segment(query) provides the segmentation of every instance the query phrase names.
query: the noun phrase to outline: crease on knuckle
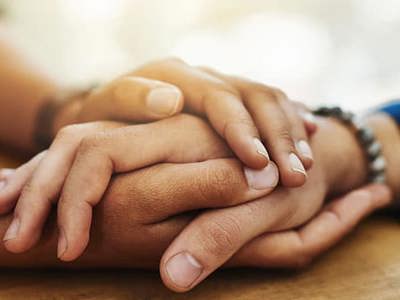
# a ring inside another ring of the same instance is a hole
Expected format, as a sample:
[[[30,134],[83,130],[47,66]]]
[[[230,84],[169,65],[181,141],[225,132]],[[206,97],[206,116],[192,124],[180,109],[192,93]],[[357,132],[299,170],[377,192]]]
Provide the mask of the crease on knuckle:
[[[222,134],[225,138],[230,135],[232,131],[236,131],[238,127],[246,127],[250,132],[254,132],[255,136],[258,131],[253,121],[247,114],[243,112],[242,114],[238,114],[235,119],[230,119],[224,122],[224,124],[222,130]]]
[[[279,128],[274,131],[276,139],[279,141],[279,145],[284,148],[289,149],[289,151],[296,152],[295,150],[294,141],[291,134],[287,128]]]
[[[201,244],[204,252],[215,257],[220,258],[228,257],[234,253],[240,245],[241,226],[238,222],[235,217],[227,215],[223,216],[220,216],[217,220],[213,220],[208,222],[203,225],[200,230],[201,237]]]
[[[203,93],[201,97],[200,102],[202,105],[202,111],[209,112],[215,108],[216,103],[221,97],[226,98],[224,97],[229,97],[233,101],[237,100],[237,98],[241,99],[242,95],[237,89],[220,79],[216,77],[211,77],[212,80],[213,81],[205,85]]]
[[[54,199],[49,197],[49,193],[46,186],[45,185],[41,186],[36,184],[34,184],[30,181],[28,181],[24,186],[21,192],[20,199],[33,199],[34,196],[37,200],[35,201],[31,201],[29,202],[31,206],[41,206],[44,202],[51,206],[54,204],[55,198]]]
[[[199,194],[202,200],[206,203],[213,203],[217,202],[219,206],[227,206],[232,205],[236,202],[235,199],[237,198],[236,187],[241,186],[241,182],[239,177],[233,172],[232,168],[230,168],[223,166],[217,168],[209,166],[206,167],[205,175],[198,179],[197,186]]]
[[[85,136],[87,137],[82,138],[78,148],[78,154],[81,155],[87,155],[99,148],[99,147],[102,143],[104,139],[103,133],[96,133],[96,134]]]

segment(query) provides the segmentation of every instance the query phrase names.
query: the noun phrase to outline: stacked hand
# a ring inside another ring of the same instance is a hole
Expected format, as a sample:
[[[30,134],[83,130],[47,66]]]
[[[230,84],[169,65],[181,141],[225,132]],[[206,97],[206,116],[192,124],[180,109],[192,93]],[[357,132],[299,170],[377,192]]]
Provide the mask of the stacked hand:
[[[192,288],[221,265],[292,266],[303,264],[331,245],[355,226],[359,219],[390,201],[390,192],[383,186],[370,186],[329,203],[321,209],[326,197],[335,192],[342,192],[362,182],[362,178],[347,178],[343,176],[348,170],[346,162],[353,159],[349,149],[338,149],[337,140],[349,145],[356,144],[352,134],[345,128],[331,121],[319,120],[319,131],[313,136],[314,166],[308,172],[307,181],[303,186],[295,188],[279,187],[273,191],[278,182],[278,168],[282,185],[295,186],[303,184],[306,178],[303,164],[311,168],[311,149],[307,146],[307,132],[314,133],[316,125],[299,117],[305,111],[290,103],[281,92],[258,84],[189,67],[183,63],[170,60],[144,67],[134,74],[167,81],[179,87],[142,78],[127,76],[95,91],[78,108],[64,114],[69,120],[60,119],[60,124],[106,117],[128,121],[144,121],[169,116],[179,111],[184,104],[186,110],[207,116],[217,133],[204,121],[196,117],[183,114],[149,124],[135,125],[112,121],[95,122],[68,126],[60,130],[49,150],[40,154],[14,172],[3,174],[9,184],[0,192],[0,204],[3,214],[14,208],[14,218],[5,237],[6,248],[13,252],[21,252],[31,249],[39,240],[52,205],[58,202],[58,257],[66,261],[74,260],[82,254],[88,244],[92,218],[92,208],[104,198],[101,209],[106,215],[107,226],[102,231],[101,246],[138,259],[133,262],[134,266],[153,265],[167,245],[160,264],[163,280],[172,290],[183,291]],[[156,116],[147,104],[155,86],[174,92],[175,105],[165,114]],[[261,135],[278,166],[268,160],[256,128],[260,128]],[[132,229],[124,233],[119,230],[121,223]],[[345,158],[338,165],[336,156],[340,151]],[[234,154],[248,166],[243,167]],[[352,168],[364,168],[362,162]],[[135,109],[130,111],[129,98]],[[297,227],[297,231],[282,231]]]

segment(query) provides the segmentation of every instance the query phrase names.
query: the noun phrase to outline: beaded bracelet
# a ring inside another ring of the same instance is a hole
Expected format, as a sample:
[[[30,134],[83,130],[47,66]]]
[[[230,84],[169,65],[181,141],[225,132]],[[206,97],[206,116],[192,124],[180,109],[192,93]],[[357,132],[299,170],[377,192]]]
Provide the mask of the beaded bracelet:
[[[367,126],[352,113],[347,111],[343,111],[339,106],[332,107],[324,106],[313,110],[314,114],[319,116],[335,118],[347,125],[352,127],[355,131],[357,139],[362,147],[368,162],[368,181],[372,183],[385,183],[386,179],[385,171],[386,169],[386,161],[382,154],[382,149],[381,144],[377,141],[372,129]]]

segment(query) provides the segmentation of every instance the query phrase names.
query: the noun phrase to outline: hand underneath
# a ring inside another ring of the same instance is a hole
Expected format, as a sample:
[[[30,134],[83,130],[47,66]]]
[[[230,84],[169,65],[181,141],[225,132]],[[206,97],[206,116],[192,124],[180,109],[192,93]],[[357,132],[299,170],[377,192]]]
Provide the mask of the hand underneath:
[[[0,195],[0,206],[3,213],[10,211],[17,201],[14,213],[14,219],[4,237],[5,245],[8,250],[19,253],[28,250],[38,242],[52,205],[58,203],[58,225],[59,229],[58,258],[67,261],[73,260],[81,255],[88,243],[92,217],[92,207],[98,204],[107,188],[112,175],[129,172],[159,163],[192,163],[233,157],[230,151],[206,123],[198,118],[187,115],[180,115],[176,117],[149,124],[128,126],[122,123],[110,122],[95,122],[69,126],[60,131],[49,150],[40,154],[18,169],[7,186]],[[237,162],[229,169],[222,169],[218,172],[230,172],[233,167],[240,171],[242,177],[235,189],[241,187],[242,191],[231,199],[233,205],[241,201],[250,201],[268,193],[276,186],[278,179],[277,170],[273,162],[260,171],[246,168],[244,173],[241,165]],[[220,199],[215,199],[215,203],[202,203],[208,207],[219,206]],[[152,210],[161,210],[165,207],[160,205]],[[242,182],[245,175],[248,184]],[[172,188],[164,185],[167,191]],[[236,182],[228,181],[233,186]],[[214,176],[212,174],[202,176]]]

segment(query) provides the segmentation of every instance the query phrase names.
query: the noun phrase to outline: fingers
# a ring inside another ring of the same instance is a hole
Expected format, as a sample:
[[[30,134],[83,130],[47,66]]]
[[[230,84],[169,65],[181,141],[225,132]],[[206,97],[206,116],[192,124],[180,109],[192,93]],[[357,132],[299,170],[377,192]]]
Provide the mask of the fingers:
[[[93,91],[87,100],[83,104],[80,115],[79,120],[84,122],[106,119],[134,122],[144,122],[157,120],[169,117],[180,112],[183,107],[184,101],[182,93],[178,88],[173,85],[160,81],[131,76],[124,76],[98,89]]]
[[[201,68],[206,72],[229,83],[239,91],[242,96],[244,104],[251,116],[260,133],[262,140],[266,142],[267,148],[270,153],[272,159],[277,163],[281,177],[281,181],[284,186],[293,187],[301,186],[306,181],[306,168],[310,168],[312,164],[312,152],[307,140],[308,140],[307,133],[303,122],[293,104],[289,101],[284,93],[276,89],[244,79],[232,76],[228,76],[206,68]]]
[[[37,166],[45,155],[47,151],[45,151],[38,154],[29,161],[18,168],[16,170],[12,169],[2,169],[0,176],[1,187],[0,192],[0,213],[3,214],[8,213],[14,206],[23,188],[26,183],[31,177],[33,173]]]
[[[34,161],[29,163],[29,171],[30,177],[22,183],[21,178],[18,193],[19,198],[14,213],[14,218],[4,238],[6,249],[12,252],[17,253],[23,252],[33,247],[40,238],[44,224],[50,211],[52,204],[56,202],[60,191],[71,166],[77,149],[83,137],[99,130],[121,126],[121,123],[107,122],[99,122],[68,126],[61,130],[55,139],[49,150],[45,153],[45,158],[39,161],[36,157]]]
[[[126,198],[129,204],[126,209],[133,212],[135,220],[140,224],[158,223],[172,216],[184,212],[207,208],[224,207],[232,206],[259,198],[271,192],[277,184],[279,178],[276,166],[272,161],[266,168],[260,170],[248,169],[235,159],[214,159],[201,162],[180,164],[160,164],[128,174],[118,176],[118,181],[113,181],[105,195],[106,199]],[[168,189],[165,189],[165,182],[168,182]]]
[[[166,61],[154,63],[144,66],[134,74],[168,82],[175,85],[181,89],[185,96],[185,103],[189,109],[202,114],[206,114],[211,123],[218,133],[225,138],[235,154],[250,168],[260,169],[266,166],[269,160],[268,152],[260,140],[258,131],[253,121],[236,90],[223,81],[196,68],[190,66],[178,60],[166,60]]]
[[[304,184],[306,177],[306,172],[300,157],[298,149],[296,147],[294,138],[292,134],[292,127],[290,122],[282,108],[279,101],[274,94],[267,90],[261,91],[254,91],[254,89],[249,89],[245,95],[246,99],[246,104],[260,131],[261,136],[266,143],[272,158],[279,167],[281,181],[284,186],[295,187]]]
[[[251,117],[246,108],[238,97],[232,93],[223,91],[213,91],[204,96],[204,108],[210,122],[213,126],[226,140],[237,156],[248,166],[255,169],[259,169],[265,167],[269,160],[269,154],[260,139],[258,131]]]
[[[308,141],[308,136],[307,129],[305,125],[305,122],[292,102],[289,101],[284,94],[277,90],[277,96],[290,124],[291,128],[291,134],[294,141],[297,152],[306,170],[312,167],[313,161],[313,153]]]
[[[124,172],[163,162],[177,163],[186,162],[192,162],[228,156],[229,152],[212,130],[206,123],[195,117],[181,115],[176,117],[145,125],[141,125],[119,128],[84,139],[81,144],[76,154],[75,159],[64,185],[58,207],[58,216],[60,235],[58,254],[59,258],[66,261],[73,260],[82,253],[88,242],[92,213],[92,207],[100,201],[108,185],[112,172]],[[185,151],[189,148],[194,151]]]
[[[343,197],[335,200],[331,203],[318,215],[307,224],[302,227],[298,230],[292,230],[287,232],[264,234],[243,247],[232,259],[229,265],[242,266],[273,267],[301,267],[307,265],[315,258],[343,239],[345,235],[352,231],[359,222],[375,210],[389,204],[391,200],[391,195],[390,191],[386,186],[380,185],[369,185],[352,192]]]
[[[161,260],[160,267],[161,276],[166,286],[175,291],[181,292],[186,291],[194,287],[216,269],[224,263],[247,242],[265,231],[278,230],[288,226],[297,226],[289,219],[297,207],[292,197],[287,197],[286,190],[279,192],[275,192],[267,197],[233,207],[208,211],[202,214],[192,221],[175,239],[165,252]]]

